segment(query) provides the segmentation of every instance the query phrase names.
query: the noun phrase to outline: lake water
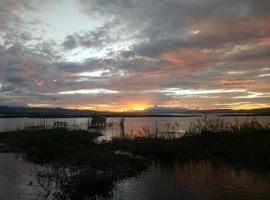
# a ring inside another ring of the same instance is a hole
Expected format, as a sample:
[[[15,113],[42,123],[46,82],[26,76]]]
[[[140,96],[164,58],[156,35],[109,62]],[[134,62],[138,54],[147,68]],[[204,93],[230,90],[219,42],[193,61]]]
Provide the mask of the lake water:
[[[24,161],[18,154],[6,153],[0,153],[0,200],[19,200],[34,199],[37,197],[41,190],[37,183],[36,176],[36,171],[38,167],[31,163]]]
[[[104,134],[103,139],[108,140],[113,137],[130,136],[138,136],[143,135],[147,132],[153,132],[157,129],[161,132],[171,132],[173,131],[182,134],[189,128],[191,123],[199,119],[203,119],[204,116],[192,116],[188,117],[131,117],[125,118],[124,128],[119,126],[120,118],[106,118],[107,123],[116,124],[105,128],[97,130]],[[51,127],[53,123],[59,121],[63,122],[67,122],[69,127],[75,129],[87,129],[88,121],[92,119],[84,118],[48,118],[44,119],[40,118],[0,118],[0,132],[20,130],[28,126],[32,126],[45,125]],[[234,122],[236,119],[240,123],[253,119],[253,117],[241,116],[232,117],[227,115],[226,117],[221,117],[227,122]],[[262,124],[270,124],[270,116],[257,116],[256,119]],[[215,114],[207,117],[210,118],[216,118]]]
[[[256,173],[245,170],[237,170],[229,167],[223,164],[217,164],[207,161],[191,161],[183,163],[177,162],[173,163],[161,162],[153,163],[148,169],[138,176],[115,183],[113,191],[112,199],[117,200],[161,200],[165,199],[178,200],[183,199],[204,200],[225,200],[229,199],[244,200],[263,200],[270,199],[270,173]],[[46,185],[46,179],[43,183],[37,173],[51,169],[39,166],[25,160],[20,154],[6,153],[0,153],[0,200],[14,200],[47,199],[43,196],[52,192],[55,188],[51,185]],[[151,131],[157,128],[162,131],[171,130],[182,133],[189,127],[191,123],[203,117],[135,117],[125,119],[124,127],[114,126],[99,130],[104,134],[104,139],[109,139],[113,137],[120,137],[124,135],[143,135],[148,129]],[[69,122],[69,128],[78,129],[87,129],[88,118],[72,118],[44,119],[22,118],[0,118],[0,132],[19,130],[31,125],[40,125],[45,124],[49,126],[54,122],[59,121]],[[232,122],[237,119],[241,123],[252,119],[252,117],[237,116],[239,117],[223,117],[224,121],[228,122]],[[268,124],[270,121],[270,116],[260,116],[255,118],[262,124]],[[120,119],[116,118],[108,118],[106,122],[117,124]]]
[[[145,171],[137,177],[127,179],[123,181],[116,183],[113,191],[112,200],[163,200],[167,199],[174,200],[186,199],[201,200],[226,200],[230,199],[243,200],[266,200],[270,198],[270,173],[255,173],[245,170],[237,170],[221,164],[215,164],[208,161],[192,161],[183,163],[176,162],[172,163],[154,163]],[[48,193],[46,185],[42,185],[37,175],[37,171],[44,170],[49,170],[44,167],[38,166],[26,161],[19,155],[10,153],[6,154],[0,153],[0,200],[18,200],[41,199],[45,199],[44,194]]]

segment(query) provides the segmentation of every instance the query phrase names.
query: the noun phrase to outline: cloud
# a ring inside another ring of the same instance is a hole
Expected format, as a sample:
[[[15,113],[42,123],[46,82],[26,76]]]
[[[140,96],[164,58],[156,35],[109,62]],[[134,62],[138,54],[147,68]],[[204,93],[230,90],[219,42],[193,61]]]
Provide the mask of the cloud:
[[[64,41],[63,44],[64,48],[67,50],[71,50],[78,47],[89,48],[95,48],[102,47],[106,46],[107,43],[109,43],[113,42],[111,37],[109,36],[105,30],[99,30],[95,31],[90,31],[86,33],[76,33],[72,35],[67,36]]]
[[[233,93],[244,92],[247,90],[241,89],[209,89],[211,90],[203,89],[205,90],[201,89],[198,90],[194,89],[189,89],[191,90],[186,89],[184,90],[180,88],[168,88],[159,90],[155,91],[152,92],[154,92],[165,93],[166,95],[173,96],[190,96],[205,95],[212,94],[229,93]]]
[[[0,64],[1,102],[22,105],[52,105],[63,106],[106,105],[111,109],[127,105],[161,105],[211,108],[239,106],[240,99],[248,105],[265,105],[269,99],[270,82],[268,78],[270,62],[269,58],[270,54],[270,15],[269,10],[270,2],[266,0],[255,1],[251,0],[131,0],[74,0],[74,9],[78,9],[85,18],[77,20],[78,24],[70,24],[70,30],[52,29],[51,24],[45,24],[53,19],[45,20],[39,15],[45,12],[48,19],[52,10],[62,11],[66,9],[65,4],[51,0],[47,2],[27,0],[18,1],[12,0],[1,0],[0,5]],[[54,11],[55,23],[53,27],[59,23],[67,23],[62,16],[57,16]],[[89,18],[89,22],[84,21]]]
[[[84,89],[82,90],[66,91],[62,91],[58,93],[62,95],[77,94],[116,94],[120,92],[114,90],[100,89]]]

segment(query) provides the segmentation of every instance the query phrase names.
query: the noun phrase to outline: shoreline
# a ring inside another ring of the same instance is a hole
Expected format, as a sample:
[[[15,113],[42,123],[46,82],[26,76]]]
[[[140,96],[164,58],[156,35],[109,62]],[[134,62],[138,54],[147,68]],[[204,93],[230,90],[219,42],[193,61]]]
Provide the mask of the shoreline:
[[[102,114],[101,112],[100,116],[101,115],[108,118],[119,118],[123,117],[128,118],[137,118],[158,117],[166,117],[170,118],[181,117],[202,117],[206,114],[155,114],[147,114],[149,113],[142,114],[144,113],[136,114],[137,113],[131,114],[119,114],[121,113],[115,114]],[[52,114],[44,114],[39,113],[35,114],[0,114],[0,119],[5,118],[90,118],[94,116],[96,115],[94,114],[84,115],[80,115]],[[205,116],[229,117],[249,117],[266,116],[270,116],[270,113],[248,113],[250,114],[242,113],[231,113],[227,114],[221,113],[210,113]]]
[[[55,154],[66,155],[66,144],[71,145],[68,152],[85,151],[89,148],[94,148],[97,153],[101,151],[111,152],[112,156],[117,151],[130,153],[136,156],[141,156],[147,159],[170,160],[175,160],[183,161],[191,159],[212,159],[232,164],[233,165],[256,170],[260,168],[270,170],[270,161],[269,157],[270,149],[270,129],[266,127],[262,127],[258,123],[253,121],[237,130],[233,131],[212,132],[208,131],[200,133],[189,133],[182,137],[176,137],[168,135],[151,135],[139,137],[132,137],[116,138],[110,141],[98,143],[93,142],[95,138],[103,135],[97,132],[89,132],[80,130],[74,131],[63,129],[39,130],[24,130],[12,132],[6,132],[0,133],[0,153],[22,153],[37,152],[41,157],[52,156]],[[48,150],[45,154],[44,148]]]
[[[58,187],[58,194],[64,199],[71,194],[77,197],[73,199],[87,199],[84,197],[95,197],[99,195],[102,197],[106,197],[111,194],[116,183],[131,177],[135,177],[148,169],[153,162],[172,163],[185,163],[191,161],[208,161],[239,170],[244,169],[256,173],[265,173],[270,171],[270,127],[260,125],[257,121],[253,121],[240,125],[232,125],[231,130],[226,130],[222,121],[205,121],[203,125],[199,123],[182,137],[176,137],[176,135],[167,134],[163,135],[162,132],[152,132],[151,134],[140,137],[121,137],[113,139],[109,141],[97,142],[97,138],[103,135],[98,132],[90,132],[81,130],[73,131],[65,129],[35,130],[26,130],[11,132],[0,133],[0,154],[9,153],[16,153],[22,155],[23,159],[34,164],[50,167],[51,171],[45,172],[39,171],[36,176],[41,180],[45,181],[50,185],[54,182],[61,183]],[[217,129],[212,129],[214,124]],[[107,188],[104,190],[104,184]],[[95,188],[90,190],[86,188]]]

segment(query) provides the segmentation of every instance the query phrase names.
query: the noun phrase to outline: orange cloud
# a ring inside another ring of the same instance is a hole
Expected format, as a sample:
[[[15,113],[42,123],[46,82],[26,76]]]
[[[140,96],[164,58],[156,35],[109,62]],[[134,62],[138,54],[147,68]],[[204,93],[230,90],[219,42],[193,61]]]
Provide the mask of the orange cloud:
[[[173,64],[182,64],[193,61],[197,61],[205,59],[207,55],[203,50],[203,49],[196,48],[191,49],[185,48],[186,49],[181,49],[170,51],[167,52],[162,55],[163,59],[164,59],[172,63]]]
[[[219,81],[219,85],[226,86],[236,87],[247,88],[252,88],[253,85],[257,83],[256,82],[255,80],[242,80],[238,78],[230,78],[226,79],[223,79]]]
[[[26,57],[21,57],[19,63],[24,69],[26,71],[23,73],[27,76],[32,76],[33,74],[33,70],[34,66],[30,60]]]
[[[44,81],[40,80],[36,80],[36,85],[39,87],[43,87],[44,85]]]

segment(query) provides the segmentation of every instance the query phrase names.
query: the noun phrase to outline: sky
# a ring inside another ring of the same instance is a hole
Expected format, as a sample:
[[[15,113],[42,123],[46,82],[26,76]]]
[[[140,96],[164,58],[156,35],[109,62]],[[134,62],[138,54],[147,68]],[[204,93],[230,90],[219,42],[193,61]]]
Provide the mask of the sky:
[[[0,105],[13,106],[48,107],[56,107],[118,111],[142,110],[153,106],[172,107],[182,107],[192,109],[248,109],[270,107],[270,0],[125,0],[0,0]]]

